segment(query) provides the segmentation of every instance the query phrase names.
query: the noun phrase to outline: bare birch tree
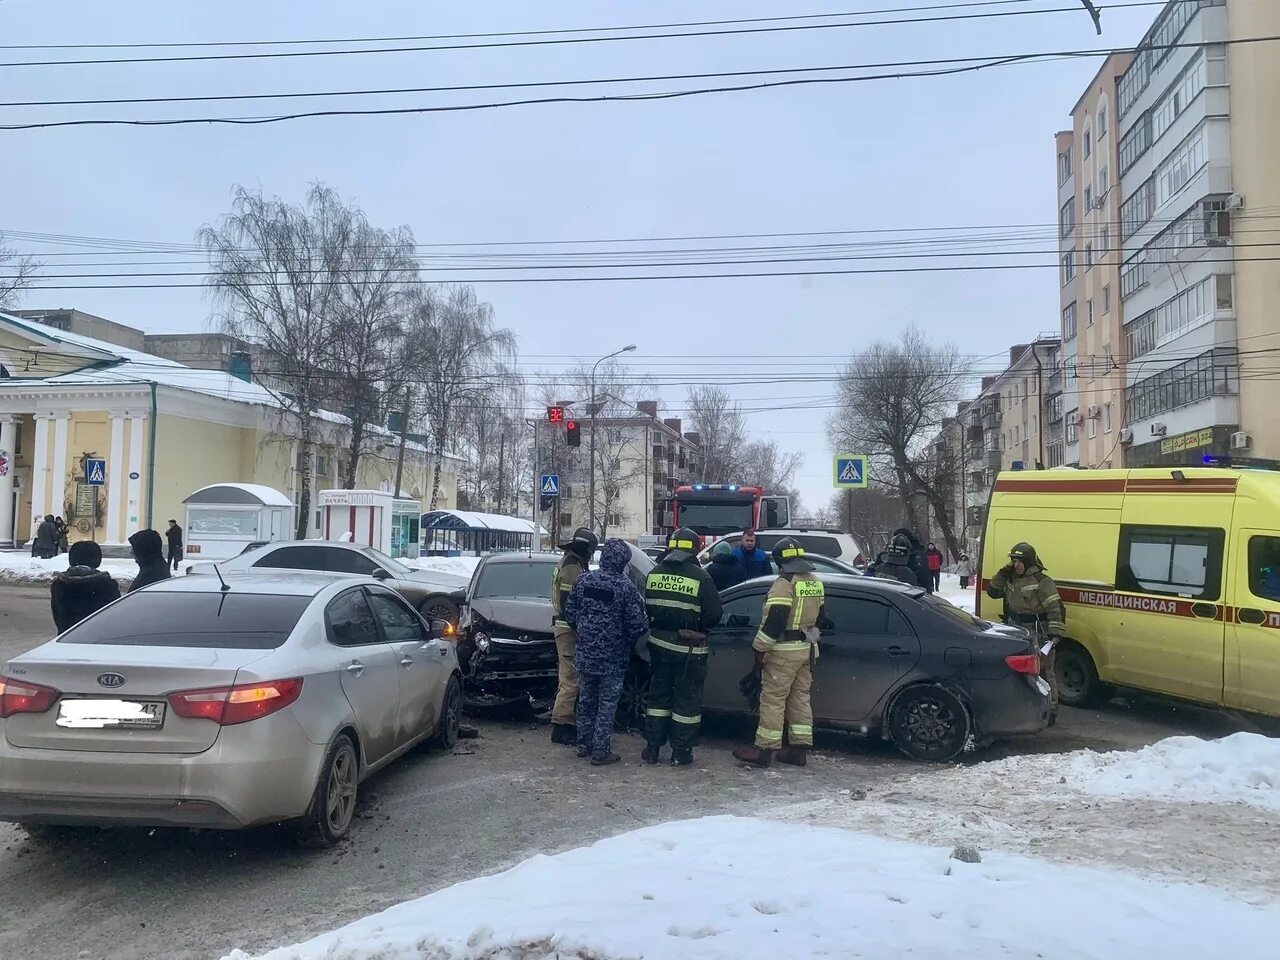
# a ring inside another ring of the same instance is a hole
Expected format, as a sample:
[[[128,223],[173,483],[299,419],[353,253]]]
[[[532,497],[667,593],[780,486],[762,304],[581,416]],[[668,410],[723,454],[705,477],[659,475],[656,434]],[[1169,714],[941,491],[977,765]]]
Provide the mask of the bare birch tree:
[[[335,192],[317,183],[308,192],[303,207],[238,186],[233,191],[232,210],[215,225],[202,226],[196,237],[210,259],[209,288],[224,310],[224,325],[228,332],[260,345],[279,369],[272,371],[288,388],[279,397],[284,414],[296,418],[299,449],[299,498],[296,537],[305,538],[312,501],[312,453],[316,413],[326,388],[325,363],[330,358],[341,309],[342,281],[350,253],[352,217]]]
[[[16,307],[23,291],[31,287],[33,281],[42,265],[33,257],[21,254],[4,244],[4,236],[0,233],[0,310],[7,310]]]
[[[747,431],[745,419],[740,407],[721,386],[704,385],[689,389],[686,406],[686,415],[691,431],[699,434],[702,456],[699,476],[694,479],[704,482],[747,482],[742,475],[747,459]]]
[[[406,368],[413,371],[419,407],[428,424],[434,461],[429,510],[437,509],[443,457],[457,437],[467,411],[513,376],[512,369],[516,348],[515,337],[509,329],[495,327],[491,305],[479,301],[470,285],[456,285],[444,288],[420,287],[412,292],[405,322],[406,334],[403,358]]]
[[[834,449],[871,455],[874,480],[897,494],[909,527],[918,532],[923,529],[919,506],[922,499],[935,507],[949,549],[954,554],[958,547],[945,505],[947,480],[932,469],[924,448],[941,427],[943,419],[951,412],[971,377],[971,369],[953,343],[936,344],[912,327],[896,343],[878,342],[848,361],[837,384],[835,413],[828,420],[828,436]]]

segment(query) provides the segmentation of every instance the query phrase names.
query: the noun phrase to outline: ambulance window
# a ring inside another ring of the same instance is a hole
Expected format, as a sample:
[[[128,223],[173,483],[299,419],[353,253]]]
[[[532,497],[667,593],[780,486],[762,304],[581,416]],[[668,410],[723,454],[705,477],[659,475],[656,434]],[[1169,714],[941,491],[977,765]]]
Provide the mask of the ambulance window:
[[[1248,552],[1249,580],[1251,594],[1258,597],[1280,602],[1280,537],[1264,536],[1250,537]]]
[[[1172,595],[1205,600],[1217,600],[1220,590],[1224,531],[1210,528],[1194,528],[1123,526],[1116,583],[1120,590]]]

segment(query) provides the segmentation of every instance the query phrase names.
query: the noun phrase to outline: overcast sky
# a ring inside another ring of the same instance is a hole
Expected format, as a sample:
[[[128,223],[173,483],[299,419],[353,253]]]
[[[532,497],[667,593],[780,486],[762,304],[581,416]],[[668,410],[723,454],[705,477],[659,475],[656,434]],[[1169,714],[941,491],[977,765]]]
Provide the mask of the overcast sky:
[[[1053,137],[1101,60],[1075,59],[949,77],[803,86],[640,103],[573,103],[430,115],[322,118],[258,127],[96,127],[0,132],[1,230],[189,244],[197,228],[225,212],[235,182],[299,201],[310,181],[323,181],[363,207],[377,226],[409,225],[421,244],[671,237],[973,225],[1052,224],[1057,214]],[[798,487],[809,506],[825,504],[831,489],[830,454],[824,432],[829,383],[755,381],[830,376],[841,358],[911,324],[980,358],[1059,325],[1056,272],[1049,270],[571,283],[485,284],[482,273],[464,274],[518,337],[527,369],[555,368],[636,342],[633,367],[666,381],[661,398],[670,415],[680,415],[688,381],[728,381],[756,433],[806,453]],[[1131,45],[1139,39],[1159,7],[1107,11],[1101,41],[1077,0],[1034,0],[991,9],[1069,8],[1071,12],[962,21],[729,36],[355,56],[181,63],[0,68],[0,101],[307,91],[540,81],[840,65]],[[926,0],[818,0],[782,5],[763,2],[424,2],[311,3],[0,0],[0,43],[19,44],[208,41],[427,35],[539,30],[870,10],[926,4]],[[76,107],[3,107],[5,123],[88,117],[260,115],[321,106],[368,107],[478,102],[542,95],[538,89],[297,101]],[[31,291],[23,307],[75,307],[151,331],[199,330],[209,323],[210,306],[199,290]],[[162,54],[167,51],[8,50],[3,61]],[[91,250],[81,257],[45,256],[49,266],[109,260]],[[817,263],[817,269],[901,266],[903,261]],[[83,247],[23,243],[32,252],[65,254]],[[1044,225],[1033,248],[1052,251],[1055,231]],[[799,244],[866,239],[861,236],[799,238]],[[784,240],[694,242],[705,248]],[[782,264],[706,271],[807,269]],[[726,81],[685,81],[648,87],[712,86]],[[1046,253],[1023,260],[1051,264]]]

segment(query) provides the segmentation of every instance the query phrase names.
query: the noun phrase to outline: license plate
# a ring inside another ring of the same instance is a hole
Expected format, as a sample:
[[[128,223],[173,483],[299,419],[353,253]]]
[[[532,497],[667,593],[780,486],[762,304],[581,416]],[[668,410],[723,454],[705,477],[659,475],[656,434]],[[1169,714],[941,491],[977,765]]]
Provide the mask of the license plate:
[[[1037,677],[1035,681],[1037,691],[1043,696],[1050,696],[1051,691],[1050,685],[1042,678]]]
[[[157,729],[163,726],[166,704],[162,701],[136,701],[105,699],[71,699],[61,701],[56,724],[61,727],[76,729]]]

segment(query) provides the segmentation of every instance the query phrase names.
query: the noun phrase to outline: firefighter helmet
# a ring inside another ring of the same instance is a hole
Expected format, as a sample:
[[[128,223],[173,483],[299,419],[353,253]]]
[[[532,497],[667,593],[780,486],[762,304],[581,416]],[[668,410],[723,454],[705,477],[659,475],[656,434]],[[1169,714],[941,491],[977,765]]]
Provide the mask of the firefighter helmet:
[[[774,545],[771,555],[773,560],[781,573],[805,573],[814,571],[814,565],[805,558],[805,549],[797,540],[785,536]]]
[[[570,540],[559,545],[560,549],[569,551],[586,560],[590,560],[599,545],[598,537],[588,528],[581,527],[575,530]]]
[[[699,535],[693,530],[686,528],[678,528],[670,535],[667,542],[667,553],[665,558],[680,560],[691,558],[695,555],[698,549],[700,540]]]

